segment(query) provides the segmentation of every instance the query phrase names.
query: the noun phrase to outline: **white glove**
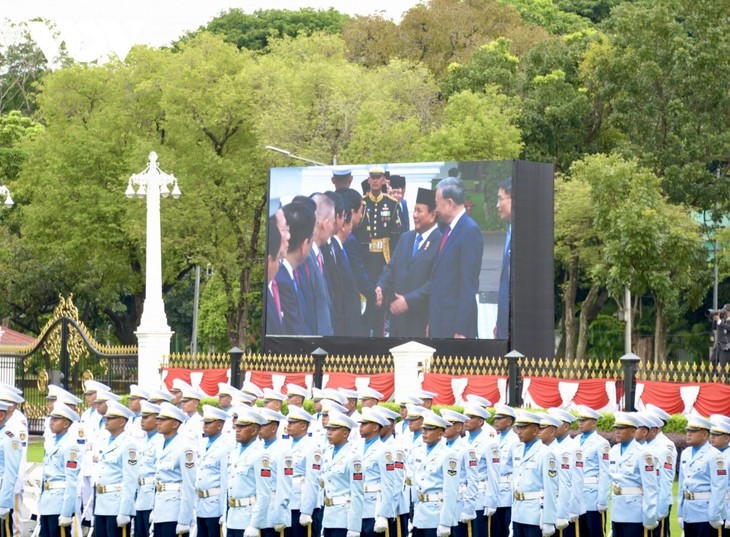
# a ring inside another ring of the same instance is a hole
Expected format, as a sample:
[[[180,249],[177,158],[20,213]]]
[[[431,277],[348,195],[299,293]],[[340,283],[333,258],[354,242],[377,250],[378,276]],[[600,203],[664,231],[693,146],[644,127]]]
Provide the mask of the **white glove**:
[[[360,537],[360,532],[352,531],[348,530],[346,536],[347,537]]]
[[[723,525],[723,520],[719,519],[715,520],[710,520],[709,522],[713,529],[717,529],[722,527]]]
[[[574,513],[570,513],[569,516],[569,518],[570,522],[574,522],[578,520],[579,519],[579,515]]]
[[[385,517],[379,516],[375,518],[374,527],[374,532],[379,533],[384,533],[388,528],[388,521]]]
[[[437,534],[436,532],[437,537],[449,537],[451,533],[451,528],[447,526],[439,525],[437,529]]]
[[[679,528],[682,529],[684,528],[684,524],[683,519],[682,517],[678,517],[678,520],[677,518]]]
[[[730,519],[729,519],[727,520],[726,520],[724,524],[724,528],[729,529],[730,529]]]
[[[496,508],[490,507],[492,508],[485,508],[484,512],[484,516],[486,517],[490,517],[494,515],[496,512]]]
[[[226,515],[222,515],[219,520],[219,526],[221,526],[225,524],[226,522]]]
[[[66,517],[61,515],[58,520],[59,526],[63,527],[72,525],[73,518],[71,517]]]
[[[551,524],[542,524],[541,528],[543,537],[548,537],[552,536],[555,532],[555,525]]]
[[[117,515],[116,519],[116,523],[118,527],[122,527],[130,523],[132,518],[128,515]]]
[[[149,520],[150,526],[152,526],[154,521],[153,512],[154,511],[150,511],[149,516]]]
[[[303,513],[301,513],[299,519],[299,524],[303,526],[307,526],[311,525],[313,521],[311,515]]]
[[[607,505],[605,505],[599,504],[598,506],[597,504],[597,509],[599,512],[603,512],[607,511]]]
[[[10,510],[10,508],[0,508],[0,518],[4,518],[3,519],[9,514]]]
[[[566,519],[557,519],[555,527],[558,530],[562,530],[568,527],[569,521]]]
[[[648,524],[644,524],[644,528],[645,528],[648,530],[652,530],[659,526],[659,522],[657,521],[652,522],[654,523]]]
[[[286,529],[286,527],[287,527],[285,523],[280,523],[282,524],[276,524],[274,525],[274,529],[276,532],[280,532]]]
[[[259,537],[259,530],[253,526],[249,526],[245,529],[244,533],[244,537]]]
[[[191,528],[190,529],[190,525],[178,524],[177,523],[175,531],[176,535],[179,535],[185,533],[189,533]]]
[[[461,523],[466,523],[476,518],[476,513],[472,514],[464,512],[462,512],[460,516],[459,521]]]

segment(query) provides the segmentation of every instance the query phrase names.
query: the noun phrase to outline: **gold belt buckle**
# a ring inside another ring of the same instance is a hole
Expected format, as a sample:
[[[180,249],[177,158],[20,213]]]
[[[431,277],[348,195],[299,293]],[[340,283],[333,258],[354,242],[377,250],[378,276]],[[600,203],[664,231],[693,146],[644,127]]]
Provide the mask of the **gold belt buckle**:
[[[161,492],[164,491],[164,485],[165,484],[157,482],[155,486],[157,492]]]
[[[693,500],[694,498],[694,493],[693,493],[689,491],[684,491],[684,498],[688,500]]]
[[[325,506],[332,506],[333,504],[332,499],[326,496],[325,496],[324,500]]]
[[[620,495],[622,494],[622,490],[621,486],[616,483],[615,482],[612,486],[612,490],[614,495]]]
[[[229,507],[233,508],[236,507],[235,503],[235,499],[231,498],[229,498],[228,503]]]
[[[45,481],[44,480],[43,485],[44,490],[50,490],[50,483],[49,481]]]
[[[101,494],[105,493],[105,486],[100,484],[97,484],[96,489],[97,494]]]
[[[208,497],[207,491],[201,490],[197,490],[197,494],[200,499]]]
[[[517,491],[515,491],[514,494],[514,499],[518,501],[523,501],[524,499],[524,493]]]
[[[425,495],[422,493],[418,493],[418,498],[419,502],[424,502],[425,500]]]
[[[412,486],[412,479],[410,478],[406,478],[405,480],[405,484],[408,486]]]
[[[321,488],[324,488],[325,484],[323,479],[320,479],[319,482]]]

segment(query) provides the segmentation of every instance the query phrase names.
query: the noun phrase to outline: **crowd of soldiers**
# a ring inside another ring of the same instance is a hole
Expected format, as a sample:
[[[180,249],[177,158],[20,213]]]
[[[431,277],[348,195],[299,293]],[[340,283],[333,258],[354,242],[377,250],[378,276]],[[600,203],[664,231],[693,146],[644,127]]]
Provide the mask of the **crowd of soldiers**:
[[[686,536],[725,535],[730,529],[727,468],[730,461],[730,418],[689,416],[686,429],[687,443],[679,465],[679,496],[675,506],[672,490],[677,464],[676,445],[661,432],[670,415],[656,406],[637,413],[615,413],[613,446],[597,432],[598,412],[579,406],[577,415],[557,408],[539,414],[469,395],[461,412],[442,407],[439,415],[430,409],[436,393],[421,391],[400,400],[400,413],[378,404],[384,397],[373,388],[313,390],[314,415],[302,408],[309,390],[290,383],[286,394],[246,382],[241,389],[219,383],[218,407],[207,405],[197,412],[204,393],[178,380],[171,391],[131,388],[126,405],[102,383],[87,380],[85,387],[87,409],[79,415],[80,399],[59,387],[50,386],[37,533],[43,537],[80,535],[83,524],[100,536],[171,536],[189,533],[203,537],[372,537],[376,535],[425,537],[584,536],[667,536],[673,507]],[[28,428],[18,408],[24,396],[8,385],[0,387],[0,426],[3,442],[0,463],[0,519],[4,536],[21,535],[18,504],[22,503]],[[577,420],[579,435],[570,436],[571,424]],[[288,403],[288,416],[281,413],[283,401]]]
[[[477,296],[483,249],[482,233],[465,208],[465,189],[456,168],[432,190],[419,187],[412,214],[414,229],[410,229],[411,216],[404,195],[407,180],[403,176],[389,175],[381,166],[373,166],[360,192],[350,187],[353,178],[350,169],[334,168],[332,179],[335,190],[296,196],[282,208],[273,200],[268,228],[266,333],[270,335],[301,335],[379,337],[477,337]]]

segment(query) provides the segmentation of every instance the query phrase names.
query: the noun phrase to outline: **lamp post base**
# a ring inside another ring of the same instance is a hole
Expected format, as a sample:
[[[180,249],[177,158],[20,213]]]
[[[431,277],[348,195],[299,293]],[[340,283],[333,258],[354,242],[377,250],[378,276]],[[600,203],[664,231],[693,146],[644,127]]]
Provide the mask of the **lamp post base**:
[[[148,390],[157,390],[161,388],[161,372],[160,370],[163,356],[169,355],[171,338],[174,332],[170,331],[169,326],[166,331],[145,329],[141,325],[136,333],[138,341],[138,383],[141,388]]]

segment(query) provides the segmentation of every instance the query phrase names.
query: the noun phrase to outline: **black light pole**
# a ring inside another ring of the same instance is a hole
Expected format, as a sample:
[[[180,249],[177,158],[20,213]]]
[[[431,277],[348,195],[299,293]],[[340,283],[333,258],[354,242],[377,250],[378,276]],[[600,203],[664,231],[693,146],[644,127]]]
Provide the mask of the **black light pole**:
[[[319,347],[310,353],[312,354],[314,361],[314,367],[313,384],[315,388],[321,389],[323,381],[323,369],[325,360],[328,352]]]
[[[632,353],[627,353],[620,358],[624,369],[624,412],[630,412],[635,411],[634,403],[636,390],[636,384],[635,380],[636,372],[636,368],[641,359],[640,357]]]
[[[520,390],[522,385],[521,373],[518,361],[525,356],[516,350],[512,350],[504,356],[508,362],[508,405],[515,407],[519,407],[522,403]]]
[[[241,358],[244,352],[244,351],[237,347],[234,347],[228,351],[230,357],[231,379],[231,385],[236,388],[240,388],[242,386],[241,371]]]

